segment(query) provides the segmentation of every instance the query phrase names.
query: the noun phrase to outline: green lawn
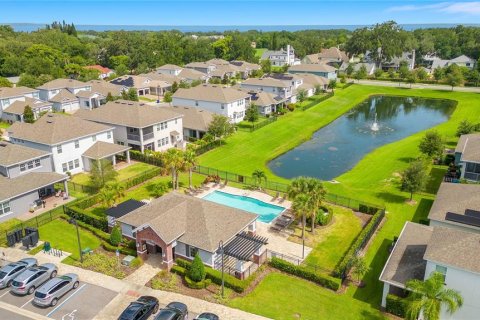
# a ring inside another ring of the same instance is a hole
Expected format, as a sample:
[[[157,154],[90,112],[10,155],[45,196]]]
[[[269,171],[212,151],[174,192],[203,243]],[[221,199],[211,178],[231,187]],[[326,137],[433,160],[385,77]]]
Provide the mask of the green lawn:
[[[263,48],[258,48],[256,49],[255,50],[255,56],[257,59],[261,59],[262,54],[269,49]]]
[[[71,253],[71,259],[75,260],[79,260],[79,251],[77,239],[77,235],[75,226],[62,219],[57,219],[44,225],[39,227],[40,240],[50,242],[52,247],[58,249]],[[96,249],[101,245],[101,241],[91,233],[80,228],[80,239],[82,248],[84,249],[88,247],[91,249]]]
[[[139,162],[131,165],[125,168],[118,170],[118,174],[117,179],[119,181],[123,181],[128,179],[141,173],[149,170],[156,167],[145,163]],[[77,184],[86,185],[86,186],[90,185],[90,175],[87,173],[80,173],[73,176],[72,177],[71,181]]]
[[[388,211],[385,222],[370,245],[365,257],[371,269],[363,279],[367,284],[366,288],[349,287],[345,294],[339,295],[326,290],[316,305],[330,304],[330,300],[343,301],[341,308],[328,308],[319,314],[328,319],[343,319],[352,316],[350,309],[360,301],[365,302],[365,312],[372,306],[379,307],[382,291],[382,283],[377,280],[388,256],[388,248],[394,237],[399,234],[405,222],[409,220],[417,221],[427,216],[445,168],[433,166],[431,173],[433,180],[424,192],[413,197],[418,203],[413,205],[406,204],[407,193],[399,191],[398,173],[407,167],[409,160],[419,155],[418,144],[424,133],[420,132],[404,139],[381,147],[368,154],[350,171],[336,178],[338,184],[325,184],[326,188],[331,192],[373,203],[384,203]],[[458,104],[449,121],[434,127],[446,138],[448,145],[454,145],[456,128],[462,119],[480,119],[480,95],[472,93],[453,92],[432,90],[422,90],[354,85],[345,89],[335,90],[335,96],[322,102],[306,111],[289,113],[270,125],[251,133],[239,132],[227,139],[227,144],[202,155],[199,160],[202,165],[246,175],[250,175],[257,168],[265,171],[269,180],[284,182],[289,180],[275,176],[266,165],[268,161],[309,139],[314,132],[332,121],[370,96],[376,94],[386,94],[404,96],[417,96],[429,98],[440,98],[456,100]],[[288,304],[277,303],[283,296],[279,291],[271,291],[271,302],[257,303],[258,312],[268,316],[271,308],[284,308],[287,312]],[[246,296],[245,303],[237,302],[237,306],[247,309],[250,296]],[[295,281],[298,287],[294,292],[302,292],[302,281]],[[295,295],[291,300],[297,300]]]
[[[0,129],[7,129],[12,125],[7,122],[1,121],[0,119]]]
[[[276,320],[289,319],[366,319],[373,320],[386,318],[380,312],[365,303],[351,299],[347,295],[336,294],[328,290],[306,281],[286,275],[278,273],[271,273],[265,277],[255,289],[244,298],[237,298],[230,301],[229,305],[249,312],[262,315]]]

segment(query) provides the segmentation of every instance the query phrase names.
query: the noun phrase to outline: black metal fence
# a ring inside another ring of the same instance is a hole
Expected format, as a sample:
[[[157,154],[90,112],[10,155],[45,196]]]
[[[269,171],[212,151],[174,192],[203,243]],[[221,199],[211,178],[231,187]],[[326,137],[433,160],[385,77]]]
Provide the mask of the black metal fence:
[[[278,117],[276,116],[272,116],[263,121],[258,123],[254,123],[249,126],[237,126],[237,130],[252,132],[264,127],[278,120]]]
[[[307,104],[301,108],[303,111],[307,110],[313,107],[321,102],[322,102],[334,96],[334,92],[330,92],[325,95],[317,99],[311,100],[313,101]]]
[[[305,268],[309,269],[313,272],[317,273],[332,274],[333,272],[334,271],[315,264],[307,263],[302,259],[284,254],[274,251],[266,249],[266,256],[267,260],[271,260],[273,257],[278,258],[291,263],[298,266],[301,265]]]

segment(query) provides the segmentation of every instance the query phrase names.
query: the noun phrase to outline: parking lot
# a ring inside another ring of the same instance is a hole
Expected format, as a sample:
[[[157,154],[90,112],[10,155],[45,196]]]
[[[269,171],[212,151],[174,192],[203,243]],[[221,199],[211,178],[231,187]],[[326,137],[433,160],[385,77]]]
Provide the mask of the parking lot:
[[[42,308],[36,306],[32,303],[33,295],[22,296],[18,296],[10,292],[9,288],[0,290],[0,301],[13,305],[19,308],[31,311],[41,315],[60,320],[89,320],[94,318],[96,314],[108,304],[118,293],[92,284],[81,282],[78,288],[69,292],[61,298],[55,307]],[[15,317],[9,318],[5,310],[0,310],[0,319],[24,319],[16,314]],[[7,317],[2,317],[3,313],[6,313]]]

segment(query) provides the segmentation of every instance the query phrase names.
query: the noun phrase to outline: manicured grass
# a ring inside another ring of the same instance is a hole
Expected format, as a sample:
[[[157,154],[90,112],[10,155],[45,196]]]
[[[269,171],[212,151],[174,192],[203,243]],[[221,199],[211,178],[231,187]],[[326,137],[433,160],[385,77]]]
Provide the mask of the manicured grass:
[[[7,246],[6,237],[6,232],[12,230],[14,227],[22,222],[19,219],[13,218],[1,223],[0,224],[0,234],[2,234],[4,236],[0,239],[2,239],[0,242],[0,246],[4,246],[5,247]]]
[[[368,320],[386,319],[380,312],[369,305],[365,303],[351,299],[347,295],[336,294],[313,283],[290,276],[278,273],[271,273],[265,277],[255,289],[244,298],[237,298],[230,301],[230,306],[278,320],[287,319],[370,319]]]
[[[47,241],[51,243],[52,248],[54,248],[71,253],[71,259],[75,260],[79,260],[79,252],[76,229],[75,226],[62,219],[57,219],[44,225],[39,227],[39,233],[41,241]],[[80,228],[79,230],[81,245],[83,249],[88,247],[93,250],[97,248],[101,245],[101,240],[91,233]]]
[[[394,237],[398,235],[406,221],[418,221],[427,217],[445,168],[436,166],[431,169],[432,180],[428,185],[425,191],[414,196],[417,203],[413,205],[407,204],[408,194],[399,190],[399,175],[408,165],[409,161],[419,155],[418,144],[424,133],[420,132],[401,140],[381,147],[367,155],[350,171],[336,178],[338,184],[324,184],[328,191],[369,202],[385,204],[388,211],[385,222],[374,238],[365,254],[365,258],[370,270],[362,280],[367,284],[365,288],[350,286],[342,296],[327,291],[319,296],[317,306],[328,305],[333,302],[343,301],[339,308],[328,308],[318,313],[324,319],[345,319],[353,316],[350,309],[361,301],[366,302],[364,313],[372,306],[376,308],[380,305],[383,285],[378,279],[381,271],[388,257],[388,248]],[[471,93],[381,87],[353,85],[347,88],[335,91],[335,96],[304,112],[289,113],[274,123],[252,133],[240,132],[227,139],[227,144],[200,156],[200,164],[249,176],[256,169],[263,169],[271,181],[289,182],[288,180],[274,175],[265,165],[268,161],[309,139],[315,131],[326,125],[370,96],[377,94],[449,99],[455,100],[459,103],[449,120],[435,127],[445,138],[449,146],[455,145],[455,132],[459,122],[465,119],[478,119],[480,115],[480,95]],[[294,296],[286,303],[279,303],[285,293],[273,289],[269,294],[271,299],[262,303],[253,299],[248,295],[244,298],[245,302],[236,302],[236,306],[252,311],[249,301],[256,301],[256,312],[269,316],[272,308],[278,308],[287,312],[290,304],[305,303],[300,297]],[[303,281],[292,281],[290,290],[296,293],[303,292]]]
[[[7,122],[1,121],[0,119],[0,129],[7,129],[12,125]]]
[[[119,181],[123,181],[128,179],[141,173],[149,170],[155,168],[155,166],[145,163],[139,162],[131,165],[125,168],[118,170],[118,174],[117,179]],[[87,173],[81,173],[73,176],[72,177],[71,181],[77,184],[86,185],[86,186],[90,185],[90,175]]]
[[[255,50],[255,56],[257,59],[261,59],[262,54],[269,49],[263,48],[258,48],[256,49]]]

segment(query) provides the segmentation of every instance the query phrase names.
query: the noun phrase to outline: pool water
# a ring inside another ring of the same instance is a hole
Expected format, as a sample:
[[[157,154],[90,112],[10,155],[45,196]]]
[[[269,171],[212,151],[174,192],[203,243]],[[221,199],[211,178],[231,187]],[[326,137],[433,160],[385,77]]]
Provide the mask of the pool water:
[[[231,207],[244,210],[249,212],[254,213],[259,215],[258,221],[269,223],[279,215],[279,214],[286,209],[283,207],[267,203],[250,197],[244,196],[235,195],[228,193],[219,191],[215,191],[203,197],[203,199],[220,204]]]

